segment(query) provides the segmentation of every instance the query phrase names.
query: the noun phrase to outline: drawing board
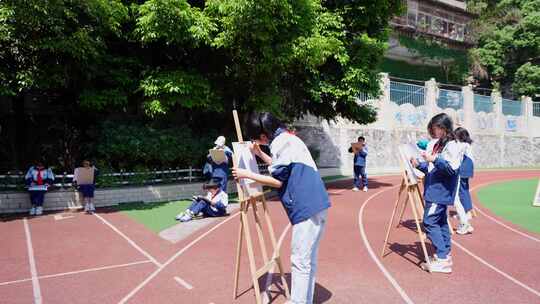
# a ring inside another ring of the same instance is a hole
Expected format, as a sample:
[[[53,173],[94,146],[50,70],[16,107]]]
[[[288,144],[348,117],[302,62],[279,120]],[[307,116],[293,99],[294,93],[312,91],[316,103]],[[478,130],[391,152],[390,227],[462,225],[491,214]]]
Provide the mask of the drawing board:
[[[78,182],[76,183],[79,185],[86,185],[93,184],[94,182],[94,178],[95,168],[93,167],[86,168],[84,167],[79,167],[75,169],[73,179]]]
[[[233,142],[233,148],[235,156],[237,159],[237,167],[242,169],[246,169],[252,172],[259,174],[258,164],[255,157],[251,151],[250,146],[251,142]],[[239,182],[240,184],[245,190],[249,196],[257,195],[263,192],[262,186],[258,183],[250,179],[241,179]]]
[[[227,160],[225,152],[223,149],[210,149],[209,152],[209,154],[213,162],[219,165],[223,163]]]
[[[409,180],[409,184],[413,185],[418,183],[419,179],[423,178],[424,174],[420,171],[412,166],[409,159],[413,158],[419,161],[423,161],[423,159],[420,151],[415,144],[408,143],[410,144],[402,144],[398,147],[400,158],[406,172],[407,176]]]

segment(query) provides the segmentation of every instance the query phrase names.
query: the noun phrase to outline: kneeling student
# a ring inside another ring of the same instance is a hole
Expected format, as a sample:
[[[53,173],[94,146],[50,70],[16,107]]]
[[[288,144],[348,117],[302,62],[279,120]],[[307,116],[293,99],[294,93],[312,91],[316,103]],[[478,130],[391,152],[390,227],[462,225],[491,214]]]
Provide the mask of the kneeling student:
[[[192,220],[193,218],[201,213],[205,217],[217,217],[226,215],[226,209],[228,205],[228,194],[220,189],[220,183],[214,180],[213,179],[202,187],[209,192],[204,196],[193,196],[193,201],[189,208],[176,216],[176,219],[184,222]]]

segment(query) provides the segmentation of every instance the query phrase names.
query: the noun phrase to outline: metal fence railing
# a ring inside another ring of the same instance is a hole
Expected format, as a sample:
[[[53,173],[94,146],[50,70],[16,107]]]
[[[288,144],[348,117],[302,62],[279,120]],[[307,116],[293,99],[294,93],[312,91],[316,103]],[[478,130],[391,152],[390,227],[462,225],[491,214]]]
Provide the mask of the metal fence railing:
[[[135,185],[146,185],[185,182],[194,182],[202,180],[202,170],[191,167],[187,169],[179,169],[159,170],[139,172],[118,172],[102,173],[97,176],[96,183],[96,187],[117,187]],[[17,171],[0,175],[0,190],[21,190],[25,188],[25,172]],[[73,174],[69,174],[65,172],[61,174],[55,174],[55,180],[52,188],[68,188],[73,186]]]
[[[112,187],[117,187],[164,184],[177,183],[185,183],[200,182],[204,180],[201,169],[191,167],[187,169],[178,169],[158,170],[139,172],[104,172],[97,175],[96,184],[97,188]],[[21,190],[25,190],[25,172],[19,171],[10,171],[0,175],[0,191]],[[55,180],[53,185],[53,189],[65,189],[73,186],[73,174],[69,174],[65,172],[61,174],[55,174]],[[268,174],[268,166],[264,164],[259,164],[259,172],[263,174]]]
[[[503,115],[521,116],[523,114],[522,111],[522,103],[519,101],[507,99],[502,98],[502,111]]]
[[[439,95],[437,99],[437,106],[442,109],[449,108],[456,109],[454,110],[462,109],[463,107],[463,96],[461,91],[457,91],[444,89],[439,89]]]
[[[394,81],[390,81],[390,101],[400,105],[409,103],[417,107],[425,105],[425,87],[423,86],[401,82]]]
[[[533,116],[540,117],[540,102],[533,102],[532,107],[533,112]]]
[[[378,98],[372,96],[372,95],[362,92],[357,96],[358,101],[365,102],[376,99]]]
[[[473,98],[474,104],[474,111],[477,112],[482,112],[489,113],[493,112],[493,103],[491,99],[491,96],[489,96],[474,94],[474,100]]]

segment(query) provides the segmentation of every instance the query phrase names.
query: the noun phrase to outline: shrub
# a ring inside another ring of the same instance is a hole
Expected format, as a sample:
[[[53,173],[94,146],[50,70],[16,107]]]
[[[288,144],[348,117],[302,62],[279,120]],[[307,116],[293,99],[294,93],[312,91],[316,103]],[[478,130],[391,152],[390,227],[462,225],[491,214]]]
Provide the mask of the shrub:
[[[131,170],[135,168],[157,168],[178,167],[201,166],[202,162],[216,135],[214,132],[201,135],[193,133],[189,127],[176,127],[160,129],[147,125],[127,124],[117,124],[109,121],[102,124],[100,137],[96,147],[97,157],[115,168],[120,168]]]

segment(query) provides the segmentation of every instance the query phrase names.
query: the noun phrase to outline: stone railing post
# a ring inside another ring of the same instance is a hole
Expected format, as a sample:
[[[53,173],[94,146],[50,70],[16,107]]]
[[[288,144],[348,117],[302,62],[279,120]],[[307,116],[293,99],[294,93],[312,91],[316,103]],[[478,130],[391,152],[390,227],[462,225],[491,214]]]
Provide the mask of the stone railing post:
[[[437,99],[439,91],[436,80],[432,77],[431,79],[425,82],[425,102],[427,110],[428,119],[430,119],[436,114],[437,110]]]
[[[521,126],[522,130],[525,135],[529,137],[533,137],[533,132],[531,122],[532,124],[533,114],[533,108],[532,97],[523,96],[521,97],[522,109],[522,114],[524,118],[523,121],[523,126]]]
[[[466,129],[472,130],[473,126],[474,101],[474,93],[471,85],[466,86],[462,87],[463,105],[464,116],[464,120],[463,124]]]
[[[505,142],[504,137],[505,139],[505,121],[504,116],[502,112],[502,97],[500,92],[493,90],[491,95],[491,99],[493,103],[493,110],[495,114],[496,119],[495,132],[499,140],[499,146],[500,150],[498,164],[499,167],[504,167]]]
[[[503,116],[502,109],[502,97],[499,91],[493,90],[491,95],[491,99],[493,103],[493,111],[495,114],[496,118],[496,122],[495,129],[497,133],[504,133],[505,129],[504,114]]]

